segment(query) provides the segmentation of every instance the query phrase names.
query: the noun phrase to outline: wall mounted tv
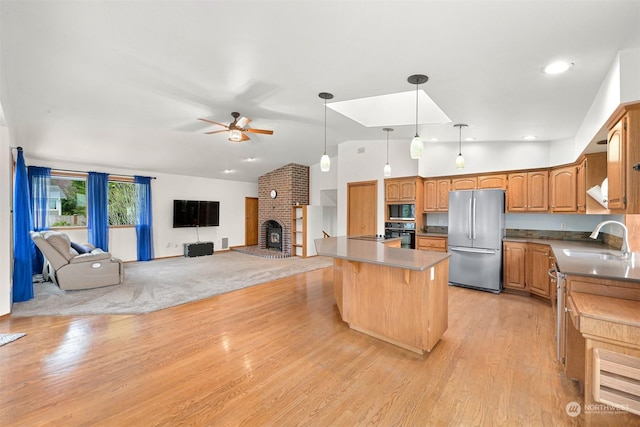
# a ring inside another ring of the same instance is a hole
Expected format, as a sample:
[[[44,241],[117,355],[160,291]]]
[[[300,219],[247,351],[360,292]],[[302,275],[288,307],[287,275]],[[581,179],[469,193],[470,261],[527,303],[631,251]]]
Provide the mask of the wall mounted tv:
[[[174,200],[173,211],[173,228],[190,227],[196,227],[219,226],[219,201],[204,201],[182,200]]]

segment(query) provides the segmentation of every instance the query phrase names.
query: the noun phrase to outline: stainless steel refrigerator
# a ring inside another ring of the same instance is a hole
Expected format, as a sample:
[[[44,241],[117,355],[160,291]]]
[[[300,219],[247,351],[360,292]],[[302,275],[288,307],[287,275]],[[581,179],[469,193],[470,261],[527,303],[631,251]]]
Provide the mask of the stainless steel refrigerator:
[[[449,284],[474,288],[499,293],[502,288],[502,240],[504,236],[504,206],[505,194],[503,190],[495,189],[485,190],[462,190],[449,192],[448,229],[448,249],[451,256],[449,262]]]

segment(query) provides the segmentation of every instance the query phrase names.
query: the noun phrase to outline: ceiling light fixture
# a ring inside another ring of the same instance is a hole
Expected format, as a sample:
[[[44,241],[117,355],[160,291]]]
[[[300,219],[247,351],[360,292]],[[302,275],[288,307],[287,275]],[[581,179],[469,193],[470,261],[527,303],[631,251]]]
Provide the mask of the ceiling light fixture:
[[[563,61],[559,61],[552,63],[544,67],[543,71],[547,74],[560,74],[565,72],[572,68],[574,64],[572,63],[567,62]]]
[[[462,128],[469,126],[466,124],[455,124],[454,127],[458,127],[459,129],[459,153],[457,157],[456,158],[455,164],[457,169],[461,169],[464,168],[464,158],[461,153],[461,140],[462,142],[461,134]]]
[[[327,141],[326,132],[327,128],[326,123],[326,99],[333,99],[333,94],[325,92],[321,92],[318,96],[324,100],[324,153],[321,158],[320,163],[320,167],[322,172],[328,172],[330,169],[330,159],[327,153]]]
[[[391,176],[391,168],[389,162],[389,132],[391,132],[394,130],[391,128],[383,128],[382,130],[386,132],[387,133],[386,142],[386,163],[383,170],[385,178]]]
[[[236,129],[231,129],[229,132],[229,136],[228,141],[233,142],[242,142],[242,133],[240,130]]]
[[[527,135],[523,137],[523,139],[528,141],[535,140],[537,137],[533,135]]]
[[[408,77],[408,82],[416,85],[416,122],[415,120],[416,128],[416,132],[415,136],[412,140],[410,146],[410,154],[412,159],[418,159],[422,158],[424,149],[424,142],[420,137],[418,133],[418,85],[422,84],[428,81],[428,77],[425,75],[416,74]]]

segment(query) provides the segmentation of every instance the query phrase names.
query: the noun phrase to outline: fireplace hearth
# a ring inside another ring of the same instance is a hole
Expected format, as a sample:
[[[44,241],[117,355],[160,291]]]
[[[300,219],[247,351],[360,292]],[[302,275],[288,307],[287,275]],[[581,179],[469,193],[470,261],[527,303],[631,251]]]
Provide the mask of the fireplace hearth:
[[[271,220],[267,222],[266,227],[266,249],[274,249],[282,251],[282,234],[283,230],[279,223]]]

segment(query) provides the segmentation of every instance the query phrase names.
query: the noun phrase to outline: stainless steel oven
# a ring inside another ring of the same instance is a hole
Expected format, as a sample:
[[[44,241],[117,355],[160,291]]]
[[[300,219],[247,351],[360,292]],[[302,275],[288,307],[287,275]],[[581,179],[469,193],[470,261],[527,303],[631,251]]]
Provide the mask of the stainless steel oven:
[[[415,249],[416,246],[415,241],[415,223],[391,223],[387,222],[389,223],[385,223],[385,238],[401,238],[401,247],[404,248]]]

